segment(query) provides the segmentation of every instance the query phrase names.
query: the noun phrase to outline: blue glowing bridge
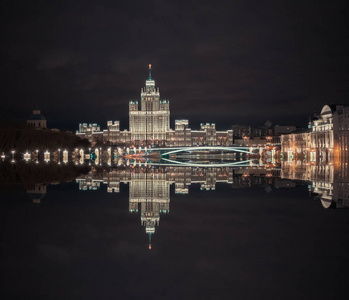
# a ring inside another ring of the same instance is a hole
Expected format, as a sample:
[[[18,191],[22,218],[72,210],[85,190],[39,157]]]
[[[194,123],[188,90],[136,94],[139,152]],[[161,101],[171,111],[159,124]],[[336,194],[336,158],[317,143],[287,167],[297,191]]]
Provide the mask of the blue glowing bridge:
[[[235,152],[248,154],[251,153],[256,150],[260,150],[260,147],[254,147],[232,146],[187,146],[189,147],[184,146],[180,146],[178,147],[154,148],[147,149],[141,149],[142,152],[146,150],[148,153],[158,151],[163,156],[184,152],[189,152],[210,151],[216,151]]]

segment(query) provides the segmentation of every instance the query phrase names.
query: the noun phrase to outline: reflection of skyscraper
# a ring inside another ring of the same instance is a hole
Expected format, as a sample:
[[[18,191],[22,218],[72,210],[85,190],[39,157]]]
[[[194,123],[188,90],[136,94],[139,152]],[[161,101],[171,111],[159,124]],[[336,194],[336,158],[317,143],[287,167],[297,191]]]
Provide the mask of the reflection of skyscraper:
[[[155,230],[155,226],[159,225],[160,217],[160,213],[169,213],[170,193],[170,182],[166,178],[166,173],[158,169],[155,170],[151,169],[146,169],[139,172],[135,172],[131,174],[130,190],[129,197],[129,210],[137,212],[139,204],[141,205],[141,222],[149,236],[149,246],[151,249],[151,237]]]
[[[129,128],[131,135],[131,141],[143,141],[147,144],[151,144],[154,141],[165,141],[166,137],[166,133],[170,127],[170,121],[169,100],[160,100],[160,95],[159,88],[155,88],[155,82],[151,76],[151,65],[149,65],[149,77],[146,81],[146,86],[141,91],[141,106],[139,111],[138,101],[130,101],[129,106]]]
[[[125,183],[129,183],[129,213],[138,213],[140,209],[141,223],[149,237],[149,246],[151,249],[151,239],[160,221],[160,214],[169,214],[170,204],[170,188],[171,184],[175,185],[175,193],[182,194],[188,194],[190,184],[199,184],[201,190],[214,190],[217,183],[225,183],[234,184],[234,187],[246,187],[245,182],[241,179],[247,171],[251,176],[248,186],[257,185],[264,186],[267,184],[272,184],[272,178],[266,175],[266,170],[251,168],[245,169],[235,169],[227,167],[209,167],[205,168],[201,167],[196,168],[177,166],[163,166],[153,167],[132,166],[128,167],[113,168],[107,171],[99,171],[92,169],[90,173],[79,177],[75,180],[79,183],[80,190],[95,190],[99,189],[101,183],[107,184],[107,192],[120,192],[119,188],[120,182]]]

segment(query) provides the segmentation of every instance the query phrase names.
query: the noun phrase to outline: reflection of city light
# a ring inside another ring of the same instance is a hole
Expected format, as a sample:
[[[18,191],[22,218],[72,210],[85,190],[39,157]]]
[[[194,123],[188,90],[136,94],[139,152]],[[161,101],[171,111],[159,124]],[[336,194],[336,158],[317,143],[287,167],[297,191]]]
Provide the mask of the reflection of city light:
[[[23,157],[26,162],[28,162],[30,160],[31,156],[31,154],[27,151],[24,155],[24,157]]]

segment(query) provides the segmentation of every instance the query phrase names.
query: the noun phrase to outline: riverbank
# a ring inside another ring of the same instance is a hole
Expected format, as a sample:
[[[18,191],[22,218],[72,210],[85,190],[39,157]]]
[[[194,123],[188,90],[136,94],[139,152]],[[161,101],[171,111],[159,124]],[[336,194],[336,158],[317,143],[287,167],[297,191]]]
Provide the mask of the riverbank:
[[[72,132],[66,131],[60,131],[57,129],[44,129],[38,130],[24,126],[2,125],[0,127],[0,153],[4,152],[6,153],[13,150],[17,152],[24,152],[27,150],[31,151],[36,150],[42,150],[64,148],[70,149],[84,147],[89,147],[90,143],[86,140],[81,139]]]

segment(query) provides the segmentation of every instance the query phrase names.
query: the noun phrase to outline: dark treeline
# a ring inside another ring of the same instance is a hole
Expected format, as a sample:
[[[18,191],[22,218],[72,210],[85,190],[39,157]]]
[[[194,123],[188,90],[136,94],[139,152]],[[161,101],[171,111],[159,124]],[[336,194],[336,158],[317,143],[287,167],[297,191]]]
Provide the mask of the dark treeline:
[[[68,182],[73,180],[82,174],[86,174],[91,169],[87,166],[83,166],[71,164],[65,165],[59,165],[54,163],[44,164],[37,164],[33,162],[27,163],[23,161],[20,161],[14,164],[7,162],[0,162],[0,189],[7,189],[20,184],[25,188],[27,188],[35,184],[43,183],[47,184],[61,182]]]
[[[0,152],[6,152],[10,151],[14,149],[18,152],[22,152],[26,150],[32,150],[36,149],[41,150],[51,149],[66,148],[70,149],[78,147],[87,147],[90,145],[88,141],[81,139],[71,132],[58,131],[48,130],[37,130],[23,126],[9,126],[0,125]]]

